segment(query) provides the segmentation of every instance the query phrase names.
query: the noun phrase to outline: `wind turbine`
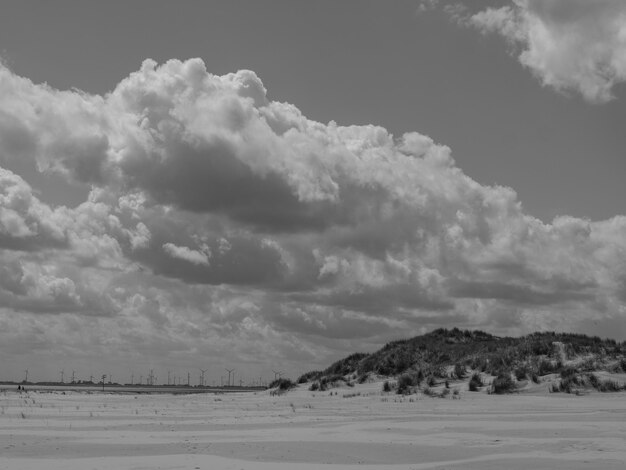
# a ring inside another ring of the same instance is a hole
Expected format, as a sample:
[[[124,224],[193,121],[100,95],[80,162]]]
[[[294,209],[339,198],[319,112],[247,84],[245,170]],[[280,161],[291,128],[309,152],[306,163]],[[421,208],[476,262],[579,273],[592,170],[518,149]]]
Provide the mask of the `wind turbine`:
[[[75,382],[75,370],[72,370],[72,376],[71,383],[74,384]]]
[[[61,378],[61,383],[64,383],[64,372],[63,368],[60,372]]]
[[[231,373],[236,369],[225,369],[228,373],[229,374],[228,377],[228,386],[230,386],[231,382]]]

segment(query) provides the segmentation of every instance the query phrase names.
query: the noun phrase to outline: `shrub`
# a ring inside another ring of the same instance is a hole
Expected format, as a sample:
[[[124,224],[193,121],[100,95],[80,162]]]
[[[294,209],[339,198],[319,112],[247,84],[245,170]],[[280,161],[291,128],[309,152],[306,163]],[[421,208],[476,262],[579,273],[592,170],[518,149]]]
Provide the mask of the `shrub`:
[[[587,377],[591,386],[601,392],[616,392],[620,391],[624,388],[618,382],[611,380],[601,381],[592,373],[588,373]]]
[[[560,375],[562,379],[574,378],[578,375],[576,369],[569,367],[565,367],[560,371]]]
[[[478,391],[478,389],[484,385],[481,377],[479,373],[475,372],[471,377],[469,383],[469,390],[472,391]]]
[[[388,380],[383,383],[383,392],[391,392],[391,386]]]
[[[590,384],[593,388],[598,389],[600,385],[600,382],[596,375],[592,373],[588,373],[587,375],[587,379],[588,379]]]
[[[296,386],[296,384],[289,379],[287,378],[280,378],[271,382],[269,386],[270,389],[277,388],[281,391],[286,391]]]
[[[464,365],[457,363],[454,367],[454,376],[459,379],[461,379],[465,378],[466,374],[466,369]]]
[[[501,394],[510,393],[514,392],[516,388],[514,382],[511,377],[510,373],[501,373],[493,380],[491,391],[496,394]]]
[[[320,383],[318,382],[314,382],[310,385],[309,390],[312,391],[318,391],[320,387]]]
[[[436,380],[434,376],[435,375],[432,375],[428,377],[427,381],[427,385],[430,387],[436,386]]]
[[[524,380],[527,378],[528,372],[527,368],[524,366],[520,367],[518,367],[515,371],[515,376],[518,381]]]
[[[532,372],[531,375],[531,379],[534,383],[539,384],[540,382],[540,380],[538,376],[535,372]]]
[[[622,390],[622,388],[618,382],[612,380],[602,381],[598,389],[601,392],[617,392],[621,390]]]
[[[554,372],[556,368],[555,367],[550,361],[545,360],[541,360],[538,365],[538,367],[537,374],[541,376],[549,374]]]
[[[411,393],[411,388],[418,384],[416,376],[406,373],[401,375],[398,379],[396,392],[399,394],[406,394]]]
[[[308,382],[312,380],[318,380],[322,376],[322,372],[320,371],[310,371],[304,374],[303,374],[297,379],[297,383],[300,384]]]

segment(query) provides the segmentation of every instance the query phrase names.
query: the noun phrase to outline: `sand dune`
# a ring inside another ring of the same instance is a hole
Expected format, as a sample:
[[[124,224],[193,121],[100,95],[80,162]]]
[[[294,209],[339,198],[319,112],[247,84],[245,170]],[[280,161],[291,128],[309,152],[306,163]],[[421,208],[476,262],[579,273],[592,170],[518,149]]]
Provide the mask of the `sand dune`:
[[[300,389],[281,396],[270,396],[268,392],[222,395],[125,395],[93,393],[31,393],[21,395],[13,391],[0,394],[0,469],[82,470],[87,469],[315,469],[344,470],[364,467],[399,470],[420,469],[589,469],[623,469],[626,461],[626,403],[623,393],[609,394],[592,393],[582,396],[543,393],[500,396],[463,392],[458,400],[413,396],[381,395],[379,382],[319,393]]]

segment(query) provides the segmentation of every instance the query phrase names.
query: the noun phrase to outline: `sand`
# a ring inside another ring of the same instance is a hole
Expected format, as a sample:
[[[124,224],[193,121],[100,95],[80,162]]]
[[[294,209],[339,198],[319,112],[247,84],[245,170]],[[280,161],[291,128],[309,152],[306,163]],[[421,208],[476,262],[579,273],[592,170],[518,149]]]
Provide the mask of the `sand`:
[[[540,390],[536,393],[498,396],[462,391],[459,399],[426,397],[422,395],[403,397],[381,394],[380,382],[324,392],[311,392],[303,388],[281,396],[272,396],[267,392],[250,393],[185,395],[133,395],[69,392],[20,394],[11,390],[0,395],[0,469],[92,470],[97,469],[256,469],[264,470],[311,469],[343,470],[361,468],[404,470],[439,469],[626,469],[626,394],[591,393],[583,396],[552,394]]]

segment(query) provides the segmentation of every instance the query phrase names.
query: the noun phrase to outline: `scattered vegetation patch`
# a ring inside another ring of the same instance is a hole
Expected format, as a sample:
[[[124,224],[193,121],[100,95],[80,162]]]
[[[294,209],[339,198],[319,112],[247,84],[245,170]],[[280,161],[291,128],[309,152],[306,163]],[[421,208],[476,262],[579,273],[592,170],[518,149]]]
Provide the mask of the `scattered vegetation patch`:
[[[287,378],[280,378],[273,381],[269,384],[269,388],[272,389],[277,389],[280,391],[287,391],[297,386],[296,385],[296,384],[289,379]]]
[[[512,378],[510,373],[506,372],[501,372],[493,381],[491,387],[491,393],[498,394],[503,394],[512,393],[516,391],[516,386]]]
[[[357,353],[335,362],[326,370],[309,372],[298,379],[299,383],[309,382],[311,390],[323,390],[345,384],[366,382],[371,375],[397,377],[397,388],[390,385],[389,391],[395,389],[399,394],[410,393],[423,384],[431,388],[453,379],[464,380],[471,372],[469,390],[476,391],[485,386],[479,373],[497,377],[488,391],[495,393],[509,393],[516,390],[516,381],[531,380],[535,383],[540,383],[540,377],[557,373],[564,388],[581,387],[574,380],[581,380],[581,373],[603,370],[615,372],[626,371],[626,342],[620,343],[613,340],[579,334],[548,332],[535,333],[519,338],[499,337],[480,331],[440,328],[429,333],[409,339],[390,342],[378,351],[371,354]],[[607,384],[608,389],[616,387]]]
[[[410,394],[415,392],[415,387],[419,386],[421,381],[421,376],[417,373],[413,372],[411,373],[404,373],[398,378],[397,383],[396,392],[399,394]]]
[[[319,380],[319,378],[323,375],[323,371],[310,371],[304,374],[303,374],[297,379],[297,383],[300,384],[306,383],[315,380]]]
[[[465,365],[464,365],[457,363],[454,366],[454,376],[458,379],[463,379],[466,377],[467,371]]]
[[[484,386],[483,380],[482,379],[480,373],[476,372],[471,376],[468,386],[469,390],[474,392],[479,391],[480,388]]]

